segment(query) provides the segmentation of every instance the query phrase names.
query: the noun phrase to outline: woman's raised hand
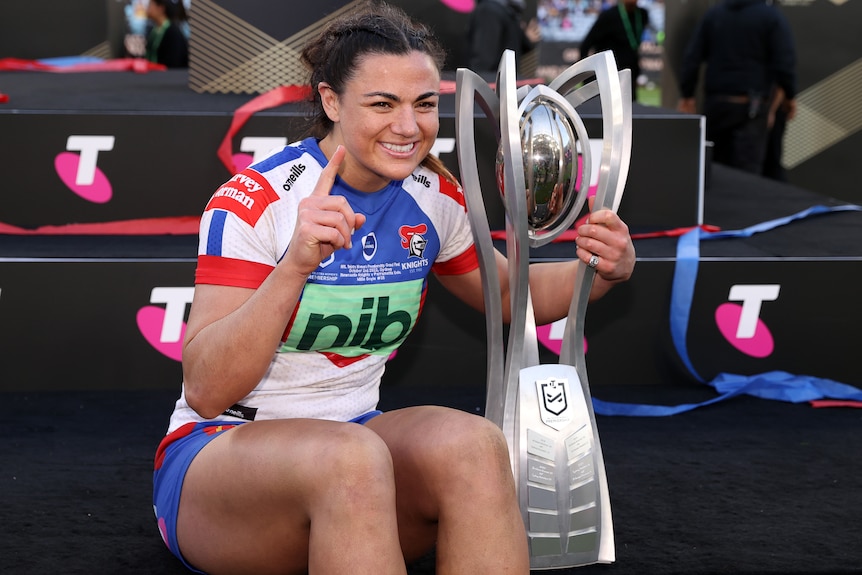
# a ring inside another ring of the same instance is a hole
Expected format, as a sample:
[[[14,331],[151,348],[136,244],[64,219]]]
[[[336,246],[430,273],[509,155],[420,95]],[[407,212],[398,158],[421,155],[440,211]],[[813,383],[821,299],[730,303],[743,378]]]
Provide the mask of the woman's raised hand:
[[[342,146],[338,146],[320,176],[312,194],[299,202],[296,227],[285,259],[297,267],[297,270],[306,275],[311,273],[338,249],[352,247],[352,233],[366,222],[365,215],[354,212],[344,197],[330,194],[337,174],[346,154],[346,150]]]

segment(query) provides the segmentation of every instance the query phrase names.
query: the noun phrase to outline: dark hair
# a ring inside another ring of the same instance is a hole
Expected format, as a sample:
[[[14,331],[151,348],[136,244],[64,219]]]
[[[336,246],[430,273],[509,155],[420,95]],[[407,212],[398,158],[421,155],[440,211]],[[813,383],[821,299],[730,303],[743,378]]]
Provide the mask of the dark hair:
[[[346,83],[354,76],[357,62],[361,57],[371,54],[406,55],[413,51],[419,51],[430,56],[440,71],[445,59],[445,51],[428,27],[411,19],[404,11],[379,0],[369,0],[350,12],[331,21],[318,36],[305,46],[301,54],[301,61],[310,72],[311,104],[308,133],[316,138],[324,138],[331,131],[333,124],[325,113],[317,87],[320,82],[327,82],[336,94],[342,94]]]
[[[180,23],[188,20],[188,17],[183,0],[148,0],[164,8],[167,19],[174,23]]]

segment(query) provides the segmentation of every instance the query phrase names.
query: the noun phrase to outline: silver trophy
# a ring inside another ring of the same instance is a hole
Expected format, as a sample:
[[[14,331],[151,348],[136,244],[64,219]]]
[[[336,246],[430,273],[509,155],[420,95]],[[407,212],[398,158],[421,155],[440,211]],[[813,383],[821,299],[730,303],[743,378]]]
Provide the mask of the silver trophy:
[[[547,85],[517,87],[514,52],[506,50],[499,65],[495,91],[479,76],[466,68],[457,70],[456,95],[456,136],[459,166],[483,280],[488,348],[486,417],[501,427],[508,442],[521,511],[527,529],[532,569],[549,569],[615,561],[612,518],[604,463],[591,400],[583,347],[586,309],[595,271],[583,263],[579,264],[558,364],[540,364],[537,333],[528,280],[529,249],[547,244],[571,227],[586,205],[593,170],[590,137],[576,109],[594,96],[600,98],[602,119],[601,151],[594,209],[618,209],[629,168],[631,149],[631,78],[628,70],[618,72],[612,52],[601,52],[577,62]],[[492,124],[499,143],[496,166],[497,183],[506,214],[506,240],[511,307],[507,347],[503,344],[502,304],[489,224],[477,169],[475,137],[476,104]]]

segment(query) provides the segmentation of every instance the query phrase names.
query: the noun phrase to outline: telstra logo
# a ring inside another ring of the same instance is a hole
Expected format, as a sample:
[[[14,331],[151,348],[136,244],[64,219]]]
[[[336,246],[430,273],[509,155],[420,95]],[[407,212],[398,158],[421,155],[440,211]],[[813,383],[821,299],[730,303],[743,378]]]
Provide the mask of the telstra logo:
[[[567,317],[550,324],[537,326],[537,338],[540,343],[555,354],[560,355],[565,327],[567,322]],[[587,341],[584,337],[584,352],[586,355],[587,349]]]
[[[455,11],[463,13],[469,13],[474,9],[475,5],[475,0],[441,0],[441,3]]]
[[[186,327],[184,320],[186,308],[192,301],[194,293],[194,287],[156,287],[151,291],[150,304],[165,304],[165,307],[154,305],[145,306],[138,311],[136,318],[139,330],[149,344],[162,354],[177,361],[182,361],[182,344]]]
[[[288,142],[286,137],[256,137],[248,136],[241,139],[240,146],[240,153],[233,154],[232,158],[235,169],[238,172],[242,171],[253,163],[258,162],[274,149],[286,146]]]
[[[94,203],[106,203],[112,199],[112,187],[110,182],[103,172],[97,166],[100,152],[112,151],[115,141],[115,136],[95,136],[73,135],[68,137],[65,152],[60,153],[55,159],[55,169],[59,177],[69,189],[82,198]]]
[[[760,312],[763,302],[774,301],[778,299],[781,285],[733,285],[729,291],[728,301],[741,301],[743,304],[725,303],[717,308],[715,314],[716,325],[728,342],[741,352],[752,357],[763,358],[771,355],[774,349],[774,342],[772,334],[766,325],[760,318]]]

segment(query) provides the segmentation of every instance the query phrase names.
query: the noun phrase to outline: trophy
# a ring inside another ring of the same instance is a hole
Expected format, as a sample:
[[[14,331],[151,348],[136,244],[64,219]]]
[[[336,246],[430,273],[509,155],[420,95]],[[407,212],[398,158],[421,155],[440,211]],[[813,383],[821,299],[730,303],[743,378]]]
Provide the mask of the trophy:
[[[540,364],[537,333],[528,281],[529,249],[545,245],[570,228],[587,203],[593,167],[590,137],[576,109],[584,102],[599,97],[602,115],[601,154],[593,209],[618,209],[628,172],[631,150],[631,81],[629,69],[618,72],[612,52],[601,52],[575,63],[547,85],[517,87],[514,52],[506,50],[498,68],[495,92],[478,74],[463,68],[456,70],[456,137],[460,173],[479,261],[484,293],[488,347],[486,417],[499,425],[507,439],[521,512],[528,532],[531,569],[551,569],[615,561],[613,529],[604,462],[590,394],[583,347],[586,309],[595,271],[579,261],[558,364]],[[478,105],[492,125],[498,142],[495,173],[506,216],[506,249],[511,310],[507,346],[503,342],[502,304],[490,230],[477,169],[474,106]]]

